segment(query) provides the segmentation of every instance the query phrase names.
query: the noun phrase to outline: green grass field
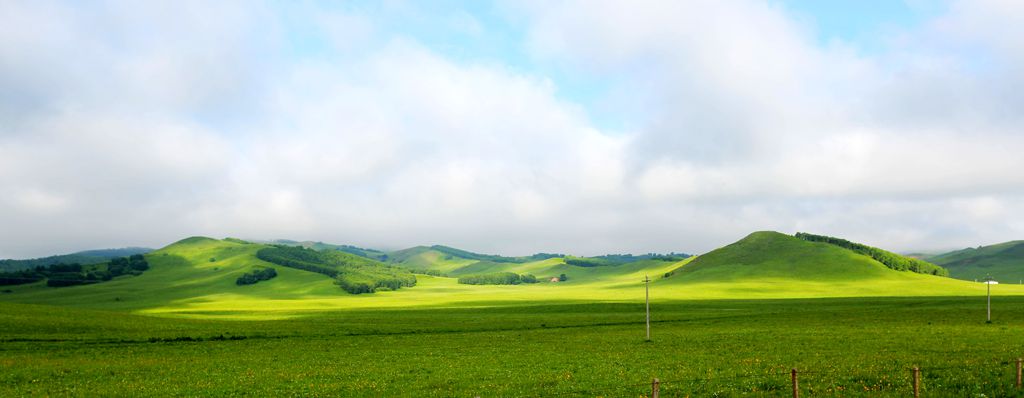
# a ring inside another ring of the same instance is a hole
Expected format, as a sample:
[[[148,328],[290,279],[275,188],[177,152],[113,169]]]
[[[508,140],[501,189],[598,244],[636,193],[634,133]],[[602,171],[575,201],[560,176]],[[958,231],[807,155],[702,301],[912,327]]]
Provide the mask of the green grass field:
[[[805,396],[908,396],[911,366],[922,366],[925,396],[1014,396],[1012,359],[1024,353],[1019,335],[1024,331],[1024,297],[997,297],[995,323],[985,325],[983,297],[787,300],[701,300],[653,304],[653,341],[645,344],[642,304],[507,305],[481,308],[383,309],[325,312],[298,319],[267,321],[236,321],[158,318],[113,312],[3,303],[0,395],[150,396],[273,395],[361,396],[643,396],[652,377],[660,377],[664,396],[783,396],[788,390],[790,367],[802,368],[801,385]]]
[[[663,396],[779,396],[788,391],[789,368],[802,368],[801,385],[806,396],[907,396],[911,366],[922,366],[928,395],[1013,396],[1012,359],[1024,354],[1024,288],[1012,284],[994,287],[995,323],[985,324],[984,284],[893,270],[869,258],[832,245],[809,242],[778,233],[761,232],[705,255],[680,261],[644,260],[613,266],[583,267],[568,265],[560,258],[520,263],[500,263],[448,257],[429,249],[408,251],[402,262],[455,275],[503,271],[533,274],[541,278],[567,274],[568,281],[509,286],[458,284],[455,278],[418,275],[416,287],[358,295],[347,294],[324,275],[269,264],[254,257],[263,244],[192,237],[147,255],[152,268],[143,274],[92,285],[49,289],[44,283],[9,287],[0,299],[0,396],[47,395],[211,396],[218,395],[409,396],[641,396],[649,391],[650,378],[661,378]],[[643,277],[651,276],[654,342],[644,342]],[[253,285],[237,286],[234,279],[249,270],[273,265],[279,277]]]

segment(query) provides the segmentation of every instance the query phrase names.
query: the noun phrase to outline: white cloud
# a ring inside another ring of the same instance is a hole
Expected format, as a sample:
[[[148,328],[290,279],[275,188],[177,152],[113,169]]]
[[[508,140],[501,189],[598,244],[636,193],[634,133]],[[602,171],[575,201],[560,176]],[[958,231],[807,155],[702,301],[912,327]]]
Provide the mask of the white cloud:
[[[892,248],[931,248],[1019,238],[1024,204],[1019,110],[1024,101],[1019,92],[1021,11],[1011,2],[954,2],[948,14],[902,35],[888,52],[864,53],[853,43],[819,44],[812,29],[795,21],[785,9],[766,2],[634,2],[588,1],[509,6],[520,13],[509,20],[521,23],[536,70],[468,57],[447,58],[427,40],[393,33],[375,16],[313,4],[287,10],[249,3],[113,3],[97,8],[54,2],[0,4],[0,189],[1,257],[37,255],[102,246],[161,245],[187,235],[312,239],[384,247],[440,243],[505,254],[551,251],[582,253],[706,250],[760,229],[830,233]],[[595,100],[605,109],[621,109],[629,130],[611,133],[593,124],[586,108],[560,97],[559,73],[608,83],[608,97]],[[489,26],[470,13],[441,13],[436,25],[461,35],[484,36]]]

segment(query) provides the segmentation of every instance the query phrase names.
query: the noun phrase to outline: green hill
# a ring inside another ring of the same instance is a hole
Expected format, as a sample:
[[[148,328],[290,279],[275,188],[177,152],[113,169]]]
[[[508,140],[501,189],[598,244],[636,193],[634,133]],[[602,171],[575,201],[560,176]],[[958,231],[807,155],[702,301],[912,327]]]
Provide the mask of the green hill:
[[[927,258],[932,262],[943,266],[949,270],[952,277],[967,280],[982,280],[988,276],[1004,283],[1020,283],[1024,278],[1024,241],[1011,241],[998,244],[973,248],[968,248]]]
[[[683,278],[692,281],[731,281],[770,278],[780,278],[798,280],[826,281],[833,280],[860,280],[873,279],[886,276],[890,271],[883,265],[866,256],[828,244],[809,242],[777,232],[755,232],[739,241],[700,256],[674,273],[673,277]]]
[[[413,271],[454,276],[493,272],[507,272],[522,265],[552,259],[558,259],[563,255],[541,253],[529,256],[515,257],[509,257],[476,253],[441,245],[433,246],[419,246],[388,253],[388,262]]]
[[[118,257],[127,257],[136,254],[144,254],[153,251],[153,249],[137,247],[127,247],[129,248],[111,249],[103,249],[82,251],[70,254],[50,256],[40,258],[19,260],[11,259],[0,260],[0,272],[18,271],[43,266],[43,267],[55,264],[69,264],[76,263],[84,265],[89,265],[102,263]]]
[[[666,282],[679,285],[688,285],[712,291],[707,295],[729,297],[795,297],[929,295],[946,295],[975,290],[977,288],[949,278],[893,269],[867,255],[830,243],[810,241],[777,232],[756,232],[736,242],[702,255],[685,265],[671,272]]]

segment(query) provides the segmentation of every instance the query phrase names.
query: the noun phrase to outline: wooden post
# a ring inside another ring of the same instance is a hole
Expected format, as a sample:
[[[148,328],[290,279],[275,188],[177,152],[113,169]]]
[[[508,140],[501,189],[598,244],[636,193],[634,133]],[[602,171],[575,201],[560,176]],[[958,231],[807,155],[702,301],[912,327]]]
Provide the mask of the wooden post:
[[[799,398],[798,377],[798,372],[796,368],[792,368],[791,372],[792,388],[793,398]]]
[[[913,390],[914,398],[919,398],[920,388],[920,368],[915,366],[913,369]]]
[[[1017,390],[1022,388],[1022,362],[1024,362],[1024,359],[1020,358],[1018,358],[1016,362],[1016,386]]]
[[[651,393],[652,398],[659,398],[660,388],[660,383],[658,378],[654,378],[652,382],[652,395]]]

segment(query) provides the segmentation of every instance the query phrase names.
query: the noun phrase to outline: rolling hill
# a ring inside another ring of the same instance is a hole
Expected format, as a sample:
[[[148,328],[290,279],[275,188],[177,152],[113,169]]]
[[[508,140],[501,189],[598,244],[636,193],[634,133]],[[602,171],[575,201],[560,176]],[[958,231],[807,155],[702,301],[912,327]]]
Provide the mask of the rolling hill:
[[[702,290],[706,295],[720,297],[826,297],[849,296],[938,295],[967,294],[981,286],[943,277],[893,269],[867,255],[830,243],[810,241],[777,232],[763,231],[753,233],[734,243],[701,255],[688,264],[673,271],[667,279],[672,283]]]
[[[654,301],[682,300],[888,296],[964,296],[985,294],[982,284],[892,269],[868,256],[830,243],[813,242],[774,232],[756,232],[735,243],[696,257],[657,256],[625,262],[586,266],[566,264],[568,256],[506,262],[472,259],[424,246],[388,253],[391,263],[382,263],[329,248],[320,252],[292,247],[288,258],[324,265],[339,272],[331,276],[320,270],[281,265],[285,263],[259,253],[264,250],[283,247],[231,239],[187,238],[146,255],[151,268],[140,275],[115,278],[107,282],[73,287],[51,288],[42,283],[12,286],[0,295],[1,301],[129,311],[149,315],[237,319],[271,319],[297,317],[319,312],[367,308],[466,307],[605,302],[633,303],[643,299],[643,278],[652,277],[651,294]],[[515,286],[458,284],[457,277],[502,272],[535,275],[540,282]],[[337,276],[347,270],[357,271],[357,277],[398,278],[401,286],[379,285],[364,294],[351,294],[339,287]],[[273,267],[277,276],[248,286],[235,283],[239,276]],[[445,272],[445,276],[415,275],[414,283],[407,283],[401,273],[418,267]],[[1000,286],[993,294],[1024,294],[1020,286]],[[568,280],[551,282],[563,273]]]
[[[998,244],[973,248],[968,248],[927,258],[932,262],[943,266],[949,270],[952,277],[967,280],[982,280],[989,276],[1003,283],[1020,283],[1024,278],[1024,241],[1011,241]]]

